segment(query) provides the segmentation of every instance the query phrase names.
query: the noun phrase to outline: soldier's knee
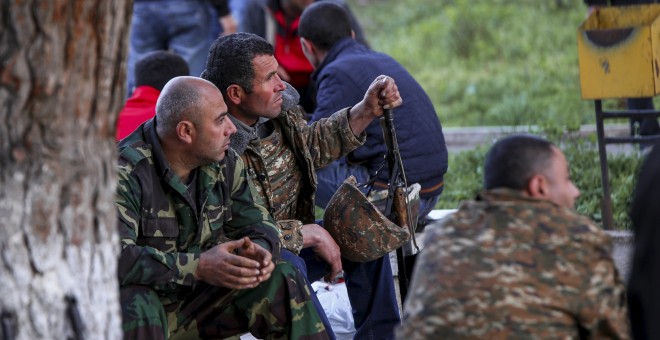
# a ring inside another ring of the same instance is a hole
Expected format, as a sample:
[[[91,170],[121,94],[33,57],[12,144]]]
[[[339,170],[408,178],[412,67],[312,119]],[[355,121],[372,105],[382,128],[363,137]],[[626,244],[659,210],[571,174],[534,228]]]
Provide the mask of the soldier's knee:
[[[271,277],[276,276],[292,278],[297,278],[304,279],[303,275],[297,265],[291,262],[287,261],[279,261],[276,265],[272,273]]]
[[[310,292],[304,276],[296,266],[291,263],[284,261],[282,261],[277,263],[271,275],[271,287],[286,287],[286,291],[288,291],[289,297],[299,301],[311,300],[310,296]]]
[[[139,285],[128,285],[120,288],[120,292],[122,315],[122,327],[126,336],[131,334],[136,335],[135,338],[144,338],[143,336],[149,334],[151,338],[161,338],[155,334],[161,335],[166,338],[167,330],[167,318],[164,308],[160,299],[154,290],[148,287]],[[136,336],[142,333],[142,336]],[[128,339],[133,337],[124,337]]]

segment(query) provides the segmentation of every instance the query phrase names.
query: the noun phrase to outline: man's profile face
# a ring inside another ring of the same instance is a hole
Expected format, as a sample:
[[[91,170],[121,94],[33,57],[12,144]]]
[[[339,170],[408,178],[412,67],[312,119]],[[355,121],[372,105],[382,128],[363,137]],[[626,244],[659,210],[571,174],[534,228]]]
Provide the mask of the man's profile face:
[[[267,55],[261,55],[254,58],[252,63],[254,72],[253,86],[251,93],[246,93],[241,100],[240,109],[247,116],[257,117],[274,118],[280,114],[282,106],[282,93],[287,87],[277,74],[278,63],[273,56]]]
[[[575,201],[580,194],[579,189],[575,186],[571,180],[567,161],[563,153],[558,148],[553,146],[553,153],[550,165],[546,170],[544,174],[548,182],[546,197],[548,200],[562,206],[572,209],[574,208]]]

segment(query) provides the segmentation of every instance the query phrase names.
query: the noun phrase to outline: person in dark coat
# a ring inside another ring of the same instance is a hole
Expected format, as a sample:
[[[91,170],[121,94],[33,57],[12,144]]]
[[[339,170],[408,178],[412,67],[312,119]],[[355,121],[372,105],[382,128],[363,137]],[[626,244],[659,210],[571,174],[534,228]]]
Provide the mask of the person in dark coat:
[[[447,169],[447,151],[440,122],[429,98],[423,89],[404,67],[389,56],[371,50],[354,39],[350,16],[344,7],[332,1],[318,1],[305,8],[300,18],[298,29],[303,52],[315,70],[312,77],[316,93],[316,107],[311,115],[310,124],[314,124],[332,115],[335,111],[346,108],[361,100],[374,77],[378,76],[379,72],[394,78],[403,100],[402,105],[394,110],[394,122],[404,167],[409,184],[418,183],[422,186],[420,197],[420,217],[426,216],[436,203],[443,188],[443,177]],[[353,275],[347,283],[348,296],[354,311],[356,339],[366,338],[389,339],[394,337],[393,328],[401,322],[397,305],[389,296],[395,296],[389,260],[385,256],[361,268],[364,272],[363,276]],[[317,170],[318,184],[315,202],[319,207],[326,207],[335,192],[349,175],[354,175],[359,184],[367,182],[374,174],[379,173],[373,187],[378,190],[387,188],[389,176],[384,160],[387,150],[379,123],[373,120],[366,129],[367,138],[364,145],[356,149],[343,158]],[[367,332],[370,323],[375,333]]]
[[[409,184],[416,183],[421,184],[419,218],[423,219],[435,205],[443,189],[444,177],[448,164],[448,156],[440,120],[429,97],[421,86],[402,65],[388,55],[371,50],[353,39],[350,18],[345,10],[333,2],[320,1],[306,8],[301,17],[299,28],[303,49],[315,70],[312,77],[316,85],[316,95],[317,105],[310,122],[316,121],[329,116],[337,110],[351,105],[359,100],[375,76],[385,74],[395,79],[404,103],[394,111],[394,123],[404,169]],[[373,121],[367,129],[367,139],[364,145],[349,154],[345,159],[317,171],[319,183],[316,199],[317,206],[325,207],[336,190],[349,175],[354,175],[359,183],[364,183],[377,173],[375,188],[386,189],[389,177],[387,166],[382,167],[387,149],[379,122]]]
[[[292,85],[301,95],[300,104],[306,112],[312,112],[314,108],[314,85],[311,81],[310,77],[313,71],[313,67],[306,58],[301,48],[298,30],[300,15],[305,8],[316,1],[332,1],[344,7],[350,15],[352,28],[356,33],[356,40],[368,47],[368,44],[361,26],[344,0],[245,0],[242,21],[239,26],[239,31],[253,33],[262,37],[275,47],[275,57],[279,64],[278,73],[281,79]]]
[[[635,247],[628,287],[628,302],[632,333],[634,339],[657,339],[660,335],[660,288],[660,223],[660,193],[658,189],[660,185],[660,142],[656,142],[646,159],[640,174],[632,202],[631,217],[635,239]]]

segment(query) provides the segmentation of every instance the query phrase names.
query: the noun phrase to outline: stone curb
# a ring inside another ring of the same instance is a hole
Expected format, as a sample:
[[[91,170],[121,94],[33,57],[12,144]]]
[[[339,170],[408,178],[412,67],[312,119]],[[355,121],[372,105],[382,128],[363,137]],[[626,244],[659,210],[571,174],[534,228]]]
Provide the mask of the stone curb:
[[[482,126],[480,127],[443,127],[443,134],[445,138],[445,143],[450,151],[463,151],[472,149],[479,145],[486,144],[490,144],[500,137],[506,135],[514,133],[536,133],[543,130],[537,126]],[[628,136],[629,132],[629,126],[626,122],[622,124],[609,124],[605,125],[605,135],[609,137],[621,137]],[[578,133],[583,136],[596,135],[596,124],[592,125],[582,125]]]

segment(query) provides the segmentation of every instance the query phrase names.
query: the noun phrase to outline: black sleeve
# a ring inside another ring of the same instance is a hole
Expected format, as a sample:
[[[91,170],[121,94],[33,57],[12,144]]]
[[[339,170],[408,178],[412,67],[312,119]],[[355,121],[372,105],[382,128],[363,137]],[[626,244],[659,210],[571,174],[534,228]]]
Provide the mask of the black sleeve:
[[[656,321],[660,319],[660,296],[657,292],[660,281],[660,246],[660,216],[658,212],[660,208],[660,142],[656,142],[651,151],[647,156],[639,176],[633,198],[630,216],[632,221],[634,234],[634,252],[631,263],[632,267],[628,281],[628,303],[632,334],[634,339],[640,339],[653,338],[653,334],[660,334],[660,324]]]

